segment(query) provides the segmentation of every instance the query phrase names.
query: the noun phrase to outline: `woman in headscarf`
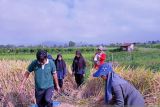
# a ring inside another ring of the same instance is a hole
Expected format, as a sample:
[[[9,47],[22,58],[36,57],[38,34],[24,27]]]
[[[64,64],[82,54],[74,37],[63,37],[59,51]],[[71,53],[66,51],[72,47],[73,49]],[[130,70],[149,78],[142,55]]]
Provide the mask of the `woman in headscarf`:
[[[82,55],[80,51],[76,51],[76,55],[73,61],[72,66],[72,70],[74,77],[75,75],[75,80],[77,84],[77,88],[78,87],[83,83],[85,74],[86,63],[85,60]]]
[[[66,75],[66,64],[64,60],[63,59],[62,55],[60,54],[58,54],[56,59],[55,62],[56,67],[57,71],[58,79],[59,86],[61,89],[62,92],[63,90],[63,81]]]
[[[114,72],[110,64],[108,63],[103,63],[105,64],[101,65],[97,72],[93,74],[93,77],[100,77],[105,80],[105,103],[108,105],[113,105],[119,107],[129,106],[130,107],[144,107],[144,100],[142,96],[138,90],[132,85],[128,82],[122,78],[117,74]]]

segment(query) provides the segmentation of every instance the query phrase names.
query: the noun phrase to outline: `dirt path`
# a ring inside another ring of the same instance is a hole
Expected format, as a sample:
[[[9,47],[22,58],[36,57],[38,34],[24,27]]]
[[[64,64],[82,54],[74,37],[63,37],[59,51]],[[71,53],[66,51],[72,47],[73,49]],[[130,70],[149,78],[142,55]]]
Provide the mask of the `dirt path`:
[[[86,107],[86,104],[83,104],[85,101],[83,101],[82,96],[82,89],[80,88],[77,89],[77,88],[74,78],[71,74],[70,71],[64,81],[64,87],[63,85],[64,89],[64,93],[61,94],[55,93],[54,98],[54,100],[61,102],[61,105],[57,107],[82,107],[82,104],[83,106],[84,107]]]

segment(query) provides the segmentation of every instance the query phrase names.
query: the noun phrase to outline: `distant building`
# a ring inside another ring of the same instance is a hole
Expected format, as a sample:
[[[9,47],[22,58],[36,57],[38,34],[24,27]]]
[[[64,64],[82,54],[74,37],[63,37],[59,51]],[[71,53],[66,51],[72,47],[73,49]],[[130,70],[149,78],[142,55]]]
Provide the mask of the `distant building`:
[[[121,50],[130,52],[134,50],[134,48],[135,44],[133,43],[126,43],[120,46]]]

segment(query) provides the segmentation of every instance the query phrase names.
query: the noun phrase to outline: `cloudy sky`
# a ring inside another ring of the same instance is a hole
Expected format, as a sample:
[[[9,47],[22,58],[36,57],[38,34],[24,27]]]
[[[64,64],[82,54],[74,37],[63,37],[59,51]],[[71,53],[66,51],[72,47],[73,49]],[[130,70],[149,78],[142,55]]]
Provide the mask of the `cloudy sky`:
[[[0,44],[33,44],[40,43],[44,41],[54,41],[65,42],[70,40],[78,42],[99,43],[124,42],[146,41],[151,40],[160,40],[160,0],[0,0]]]

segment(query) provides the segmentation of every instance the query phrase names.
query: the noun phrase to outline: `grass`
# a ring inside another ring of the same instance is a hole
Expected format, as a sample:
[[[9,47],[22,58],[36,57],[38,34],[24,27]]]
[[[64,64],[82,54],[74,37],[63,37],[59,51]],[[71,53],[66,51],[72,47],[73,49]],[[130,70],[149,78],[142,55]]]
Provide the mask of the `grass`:
[[[30,61],[36,58],[35,54],[0,54],[0,60],[21,60]],[[67,62],[71,62],[73,59],[75,55],[74,53],[64,53],[63,55],[62,53],[64,60],[66,60]],[[91,60],[91,57],[94,56],[90,53],[84,53],[84,57],[87,59]],[[53,59],[56,59],[56,55],[59,53],[55,54],[53,54],[51,55],[55,58]]]
[[[12,106],[21,107],[26,107],[32,103],[34,102],[34,88],[33,75],[31,75],[29,79],[25,85],[26,85],[24,92],[20,94],[18,88],[23,78],[22,75],[30,62],[28,61],[24,61],[16,60],[18,61],[8,60],[3,60],[1,61],[0,62],[0,74],[1,72],[0,79],[0,100],[0,105],[4,105],[12,107]],[[116,72],[127,80],[135,86],[141,93],[144,97],[147,105],[159,105],[160,103],[160,82],[159,84],[160,78],[160,74],[159,72],[153,73],[150,69],[146,69],[143,67],[139,67],[135,69],[129,68],[131,67],[121,66],[116,66],[114,68]],[[94,79],[92,76],[92,72],[94,72],[95,71],[88,67],[86,83],[79,90],[75,90],[74,86],[75,82],[74,79],[69,72],[64,84],[64,88],[68,90],[70,90],[71,93],[75,91],[79,93],[80,97],[81,98],[77,98],[77,95],[73,97],[78,100],[75,100],[70,102],[79,105],[84,105],[93,104],[95,100],[93,100],[99,96],[104,94],[104,83],[105,82],[100,79]],[[70,66],[68,66],[68,71],[70,71]],[[67,101],[69,100],[65,99],[63,100]]]
[[[147,69],[150,69],[154,71],[154,72],[159,71],[160,71],[160,49],[150,48],[137,48],[136,50],[130,53],[128,52],[114,52],[106,51],[107,57],[107,62],[113,62],[123,66],[123,65],[133,67],[131,68],[144,67]],[[21,60],[30,61],[34,59],[35,59],[35,54],[0,54],[0,60]],[[85,52],[83,53],[82,53],[87,62],[87,63],[91,68],[92,64],[92,59],[94,55],[95,52]],[[75,55],[74,53],[62,53],[64,60],[69,64],[71,64]],[[55,54],[52,54],[54,58],[56,58],[56,54],[58,53],[53,53]]]

